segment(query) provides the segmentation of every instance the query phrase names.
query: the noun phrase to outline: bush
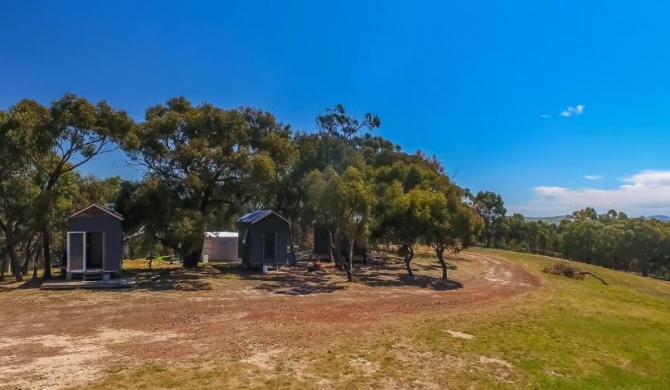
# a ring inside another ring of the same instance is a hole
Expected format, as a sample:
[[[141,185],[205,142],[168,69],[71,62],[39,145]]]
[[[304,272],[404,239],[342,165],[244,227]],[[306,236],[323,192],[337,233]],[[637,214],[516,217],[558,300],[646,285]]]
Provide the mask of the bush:
[[[570,278],[579,280],[583,280],[585,277],[584,273],[575,265],[567,261],[558,261],[553,266],[544,268],[543,272],[552,274],[557,275],[561,275]]]

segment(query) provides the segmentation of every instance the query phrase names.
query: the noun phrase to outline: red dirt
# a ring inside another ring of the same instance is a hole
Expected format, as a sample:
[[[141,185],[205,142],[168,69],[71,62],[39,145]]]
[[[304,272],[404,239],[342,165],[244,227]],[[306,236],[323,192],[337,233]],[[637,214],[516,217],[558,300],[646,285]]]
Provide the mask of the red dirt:
[[[375,326],[393,320],[410,320],[415,313],[472,311],[504,302],[508,297],[528,292],[540,286],[539,280],[522,267],[493,256],[465,254],[457,261],[458,270],[450,272],[451,281],[446,285],[437,278],[441,272],[438,265],[414,264],[416,279],[405,278],[403,264],[396,262],[356,270],[357,282],[349,283],[332,269],[313,273],[303,271],[269,274],[229,274],[209,267],[195,272],[178,269],[161,270],[143,273],[138,276],[138,288],[128,291],[42,291],[34,289],[9,289],[0,287],[0,366],[10,371],[0,370],[0,383],[22,388],[37,384],[55,387],[80,384],[100,376],[115,363],[123,364],[196,355],[224,353],[232,357],[243,357],[249,349],[279,344],[292,347],[321,347],[334,330],[361,333],[374,332]],[[70,349],[71,354],[91,353],[89,363],[99,368],[78,376],[66,376],[61,383],[52,383],[48,380],[27,382],[15,378],[29,378],[45,368],[38,358],[56,355],[61,347],[78,343],[91,347],[80,350]],[[38,362],[31,367],[28,361]]]

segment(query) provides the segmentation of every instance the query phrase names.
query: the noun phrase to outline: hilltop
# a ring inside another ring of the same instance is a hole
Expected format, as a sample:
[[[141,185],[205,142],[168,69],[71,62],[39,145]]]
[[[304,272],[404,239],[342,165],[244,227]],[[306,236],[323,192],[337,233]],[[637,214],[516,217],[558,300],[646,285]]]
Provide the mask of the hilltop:
[[[525,221],[537,221],[535,222],[541,221],[546,223],[559,224],[565,218],[569,217],[569,215],[565,215],[561,216],[539,217],[528,217],[524,216]],[[653,215],[644,217],[646,220],[650,220],[654,219],[662,222],[670,222],[670,216],[662,215]]]
[[[568,217],[567,215],[563,215],[563,216],[540,217],[527,217],[523,216],[526,221],[534,221],[538,222],[541,221],[546,223],[559,224],[564,218]]]

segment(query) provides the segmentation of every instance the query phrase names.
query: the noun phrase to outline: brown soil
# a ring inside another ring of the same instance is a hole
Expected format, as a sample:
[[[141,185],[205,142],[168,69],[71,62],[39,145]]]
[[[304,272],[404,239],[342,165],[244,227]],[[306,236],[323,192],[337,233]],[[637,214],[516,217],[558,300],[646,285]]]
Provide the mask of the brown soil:
[[[450,282],[440,281],[441,270],[438,265],[419,259],[414,266],[416,277],[412,279],[405,276],[403,263],[396,259],[389,259],[355,270],[356,282],[347,284],[345,277],[331,268],[315,272],[296,270],[266,274],[245,273],[233,267],[204,267],[193,272],[177,268],[141,272],[137,274],[137,288],[127,291],[41,291],[31,284],[0,286],[0,383],[11,388],[58,388],[83,385],[110,372],[148,362],[186,357],[220,356],[239,361],[260,361],[288,349],[327,348],[327,341],[334,331],[341,333],[354,332],[358,335],[374,334],[377,325],[411,320],[417,314],[470,312],[504,303],[508,298],[536,289],[541,282],[522,267],[493,256],[466,254],[452,261],[459,269],[450,271]],[[364,369],[371,369],[366,361],[356,361]]]

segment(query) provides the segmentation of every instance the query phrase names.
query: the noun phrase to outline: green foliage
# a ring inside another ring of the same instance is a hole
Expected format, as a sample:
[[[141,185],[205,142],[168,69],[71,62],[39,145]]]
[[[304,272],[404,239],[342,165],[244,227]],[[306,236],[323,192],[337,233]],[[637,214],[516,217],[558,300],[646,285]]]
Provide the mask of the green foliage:
[[[339,243],[342,236],[347,237],[350,241],[352,247],[355,240],[363,241],[368,238],[371,220],[370,215],[375,200],[373,189],[364,172],[350,165],[341,175],[332,167],[326,168],[323,172],[313,171],[307,176],[306,181],[312,206],[317,210],[317,221],[331,227],[331,231],[333,243]],[[347,272],[351,281],[351,266],[352,254],[350,251]]]
[[[0,115],[0,155],[1,163],[0,182],[3,187],[1,195],[4,199],[4,207],[0,212],[7,220],[3,222],[6,249],[16,264],[16,253],[20,250],[26,251],[37,234],[44,243],[43,254],[45,261],[45,277],[50,277],[49,261],[51,254],[50,245],[55,236],[53,232],[60,224],[60,215],[68,205],[72,192],[68,191],[66,182],[59,188],[60,183],[67,180],[66,176],[98,154],[111,150],[115,141],[119,142],[133,129],[133,123],[124,112],[114,110],[103,101],[95,105],[72,94],[67,94],[45,107],[32,100],[22,100]],[[20,249],[21,244],[25,244],[26,248]]]
[[[484,223],[483,236],[487,247],[493,246],[495,241],[500,241],[504,236],[505,232],[505,228],[502,222],[507,210],[504,206],[503,200],[501,196],[489,191],[480,191],[473,200],[473,205],[475,209],[481,217]]]
[[[184,97],[170,99],[165,105],[158,105],[147,109],[145,122],[140,125],[136,143],[126,147],[132,160],[146,168],[148,175],[146,183],[134,194],[130,194],[134,201],[119,201],[128,204],[142,204],[149,207],[144,213],[143,223],[150,225],[150,232],[164,244],[180,252],[185,257],[184,266],[195,266],[199,260],[202,247],[202,238],[209,217],[223,215],[229,219],[244,205],[262,203],[264,194],[263,188],[273,183],[277,170],[277,163],[288,161],[291,147],[287,142],[290,135],[289,129],[277,123],[271,114],[252,109],[224,110],[209,104],[194,106]],[[150,201],[161,198],[159,202]]]
[[[663,276],[670,272],[670,224],[642,218],[629,218],[626,214],[612,210],[600,215],[592,207],[573,212],[571,216],[564,218],[558,226],[540,221],[524,221],[523,217],[517,214],[504,219],[505,233],[505,244],[507,249],[562,256],[574,260],[620,270],[638,272],[644,275],[654,274]]]
[[[21,158],[6,163],[4,174],[12,179],[3,181],[13,188],[2,216],[21,214],[20,226],[26,238],[41,234],[47,256],[51,246],[62,247],[66,217],[73,211],[90,203],[115,203],[116,210],[123,214],[128,256],[159,244],[180,254],[186,266],[195,266],[200,258],[203,233],[207,230],[235,229],[235,217],[249,210],[270,207],[291,221],[293,233],[292,242],[301,241],[316,221],[329,227],[334,244],[346,237],[351,246],[375,240],[399,243],[409,248],[409,263],[415,243],[432,243],[446,247],[469,246],[481,228],[481,220],[467,201],[467,192],[451,182],[439,161],[420,152],[408,154],[387,140],[369,133],[381,125],[381,119],[369,112],[358,118],[347,113],[341,104],[316,117],[316,134],[293,133],[290,127],[277,122],[272,114],[252,108],[224,109],[208,104],[194,105],[182,96],[148,108],[143,123],[135,124],[124,111],[115,110],[103,101],[95,104],[69,93],[46,107],[25,99],[0,116],[3,130],[3,158],[17,153]],[[133,163],[146,169],[144,180],[136,182],[80,176],[77,169],[86,161],[119,146],[124,149]]]

